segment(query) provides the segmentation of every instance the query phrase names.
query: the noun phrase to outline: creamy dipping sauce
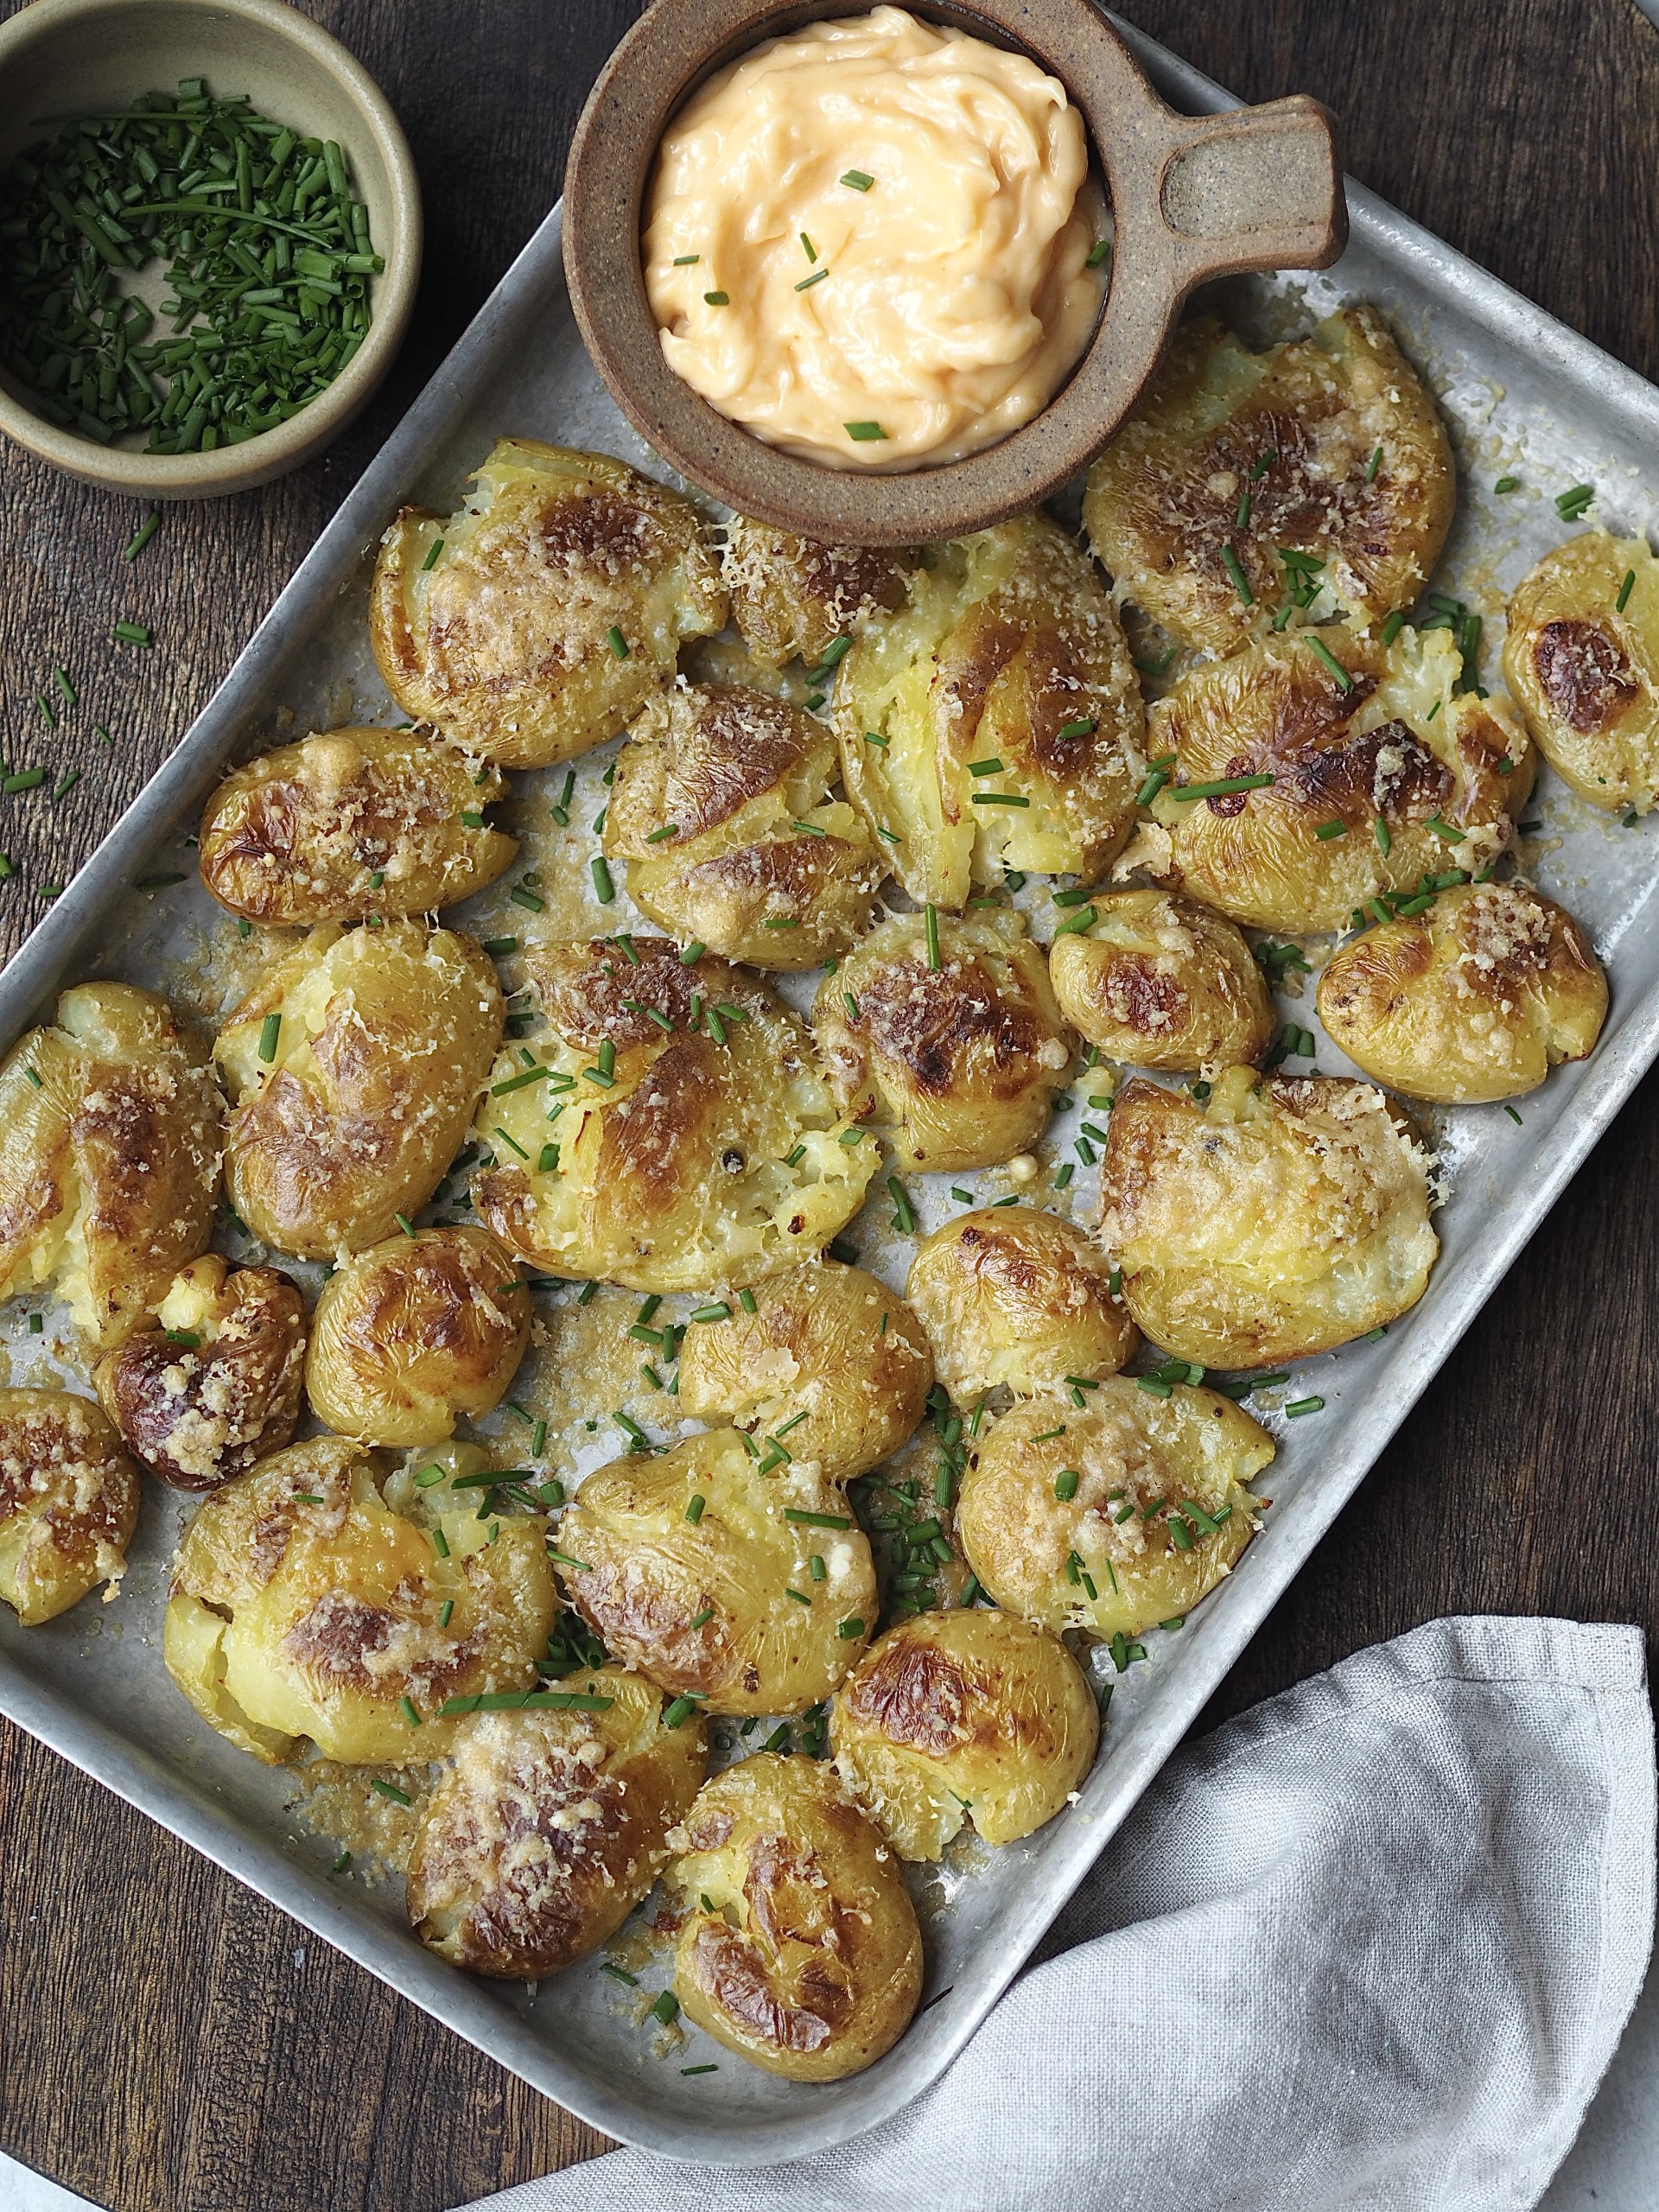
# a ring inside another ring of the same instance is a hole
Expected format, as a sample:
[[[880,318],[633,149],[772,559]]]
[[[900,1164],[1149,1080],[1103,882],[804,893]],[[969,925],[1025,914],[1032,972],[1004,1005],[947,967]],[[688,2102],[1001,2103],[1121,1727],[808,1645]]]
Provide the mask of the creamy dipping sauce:
[[[817,23],[761,46],[709,80],[672,122],[660,146],[643,240],[646,289],[669,366],[715,407],[768,442],[821,463],[877,470],[948,461],[994,444],[1039,413],[1071,371],[1091,336],[1107,283],[1104,208],[1090,172],[1084,127],[1060,84],[1028,59],[885,5],[863,16]]]

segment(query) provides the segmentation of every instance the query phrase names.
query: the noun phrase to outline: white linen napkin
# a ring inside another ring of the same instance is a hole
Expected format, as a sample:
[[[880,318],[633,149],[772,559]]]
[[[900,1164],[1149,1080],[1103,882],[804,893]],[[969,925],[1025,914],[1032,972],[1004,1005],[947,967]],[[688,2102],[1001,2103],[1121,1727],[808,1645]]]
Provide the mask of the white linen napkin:
[[[715,2170],[626,2150],[482,2201],[472,2212],[1517,2212],[1535,2203],[1572,2142],[1642,1984],[1653,1930],[1656,1819],[1653,1731],[1637,1629],[1484,1617],[1443,1620],[1348,1659],[1178,1754],[1079,1891],[1033,1967],[1012,1987],[949,2074],[908,2110],[862,2138],[809,2158],[749,2170]]]

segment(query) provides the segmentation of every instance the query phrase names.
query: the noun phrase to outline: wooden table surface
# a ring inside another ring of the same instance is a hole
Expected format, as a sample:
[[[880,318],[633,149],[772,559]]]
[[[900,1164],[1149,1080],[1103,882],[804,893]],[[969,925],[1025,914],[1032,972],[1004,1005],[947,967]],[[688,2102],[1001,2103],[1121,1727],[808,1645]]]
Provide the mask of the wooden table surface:
[[[433,2212],[593,2154],[604,2141],[26,1737],[0,1724],[0,2147],[118,2212]],[[171,512],[136,569],[120,560],[142,507],[75,486],[7,448],[0,462],[0,749],[7,760],[84,772],[61,802],[38,791],[0,802],[0,843],[15,871],[0,887],[0,948],[10,956],[42,911],[39,886],[67,878],[202,707],[290,571],[557,194],[567,137],[592,76],[638,6],[619,0],[302,0],[369,66],[402,115],[421,166],[430,231],[414,333],[376,406],[325,459],[259,493]],[[1649,1509],[1659,1427],[1659,1078],[1648,1079],[1217,1697],[1205,1726],[1367,1644],[1446,1612],[1492,1611],[1659,1624]],[[1135,21],[1245,98],[1311,91],[1342,118],[1353,174],[1642,373],[1659,378],[1659,262],[1651,207],[1659,146],[1659,38],[1630,0],[1127,0]],[[85,704],[50,731],[32,701],[58,664],[72,671]],[[111,618],[154,623],[153,652],[108,645]]]

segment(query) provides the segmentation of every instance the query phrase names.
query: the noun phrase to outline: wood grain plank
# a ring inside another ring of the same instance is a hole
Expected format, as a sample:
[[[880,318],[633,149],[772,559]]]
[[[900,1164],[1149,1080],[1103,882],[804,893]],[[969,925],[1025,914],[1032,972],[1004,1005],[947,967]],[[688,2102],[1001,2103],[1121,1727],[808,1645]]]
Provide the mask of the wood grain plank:
[[[0,2144],[118,2212],[432,2212],[593,2153],[602,2141],[29,1739],[0,1725]],[[410,342],[376,405],[330,454],[276,486],[188,511],[175,509],[135,569],[119,558],[143,508],[61,480],[8,448],[0,462],[0,746],[8,762],[83,772],[65,798],[0,798],[0,843],[16,871],[0,888],[0,955],[10,954],[41,913],[40,886],[66,878],[175,743],[317,532],[556,194],[566,140],[588,81],[637,8],[622,0],[305,0],[381,79],[405,121],[422,168],[430,226],[427,271]],[[1659,1434],[1659,1087],[1650,1081],[1631,1103],[1212,1705],[1206,1725],[1370,1642],[1448,1611],[1541,1611],[1656,1624],[1659,1600],[1647,1531]],[[1349,167],[1365,181],[1644,373],[1659,373],[1659,289],[1649,203],[1659,127],[1659,40],[1629,0],[1375,0],[1363,10],[1312,0],[1130,0],[1135,21],[1247,98],[1311,90],[1344,118]],[[57,665],[69,667],[84,703],[52,732],[31,703]],[[152,652],[114,647],[107,626],[119,613],[156,624]]]

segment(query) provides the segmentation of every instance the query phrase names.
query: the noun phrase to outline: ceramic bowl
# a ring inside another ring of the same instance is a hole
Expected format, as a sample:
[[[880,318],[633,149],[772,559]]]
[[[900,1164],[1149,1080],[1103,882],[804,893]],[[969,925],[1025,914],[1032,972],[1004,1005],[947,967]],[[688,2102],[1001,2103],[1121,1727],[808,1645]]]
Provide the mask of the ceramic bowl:
[[[108,489],[157,499],[202,497],[239,491],[294,469],[334,440],[365,405],[394,359],[413,308],[422,253],[422,213],[413,156],[393,111],[366,72],[339,42],[282,0],[38,0],[0,26],[0,170],[23,148],[54,134],[53,120],[125,105],[140,92],[173,90],[182,78],[202,76],[211,93],[248,92],[256,110],[308,136],[338,141],[347,158],[356,193],[368,204],[373,245],[386,266],[370,283],[371,326],[357,352],[328,388],[283,423],[237,445],[179,455],[146,454],[133,444],[105,446],[35,411],[27,386],[0,371],[0,432],[45,461]]]
[[[933,467],[874,474],[818,464],[770,446],[709,406],[667,366],[645,290],[640,239],[645,197],[663,130],[689,94],[715,71],[756,44],[814,20],[857,12],[844,0],[657,0],[619,45],[595,86],[575,131],[566,176],[564,254],[574,308],[596,366],[633,426],[686,478],[743,512],[827,543],[904,545],[986,527],[1052,494],[1096,456],[1143,389],[1188,294],[1206,279],[1244,270],[1326,267],[1346,244],[1346,212],[1332,117],[1304,96],[1212,117],[1181,118],[1158,99],[1125,43],[1090,0],[978,0],[970,7],[917,0],[913,12],[1027,54],[1062,82],[1084,119],[1112,207],[1116,237],[1109,296],[1091,342],[1066,384],[1030,423],[987,450]]]

